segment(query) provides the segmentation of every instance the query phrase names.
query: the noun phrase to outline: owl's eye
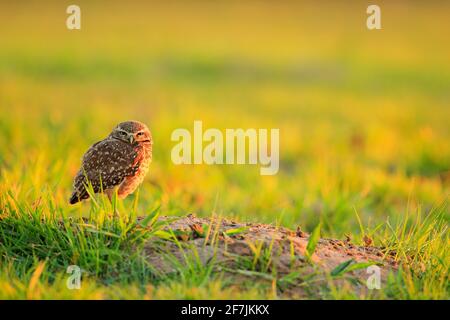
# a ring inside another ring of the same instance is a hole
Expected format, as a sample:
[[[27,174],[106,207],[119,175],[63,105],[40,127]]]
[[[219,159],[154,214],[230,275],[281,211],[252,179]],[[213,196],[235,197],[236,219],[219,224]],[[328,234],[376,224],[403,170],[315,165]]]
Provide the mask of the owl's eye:
[[[126,132],[122,131],[120,131],[120,135],[122,136],[126,136],[128,134]]]
[[[137,135],[139,137],[141,137],[145,134],[143,132],[139,132]]]

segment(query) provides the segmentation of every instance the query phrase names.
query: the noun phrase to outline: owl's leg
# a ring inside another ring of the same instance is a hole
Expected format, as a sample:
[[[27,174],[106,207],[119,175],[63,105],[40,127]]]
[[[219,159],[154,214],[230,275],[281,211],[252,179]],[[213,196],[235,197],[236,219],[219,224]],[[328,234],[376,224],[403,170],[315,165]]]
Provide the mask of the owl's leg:
[[[109,189],[108,189],[104,191],[108,197],[112,205],[113,203],[113,199],[115,192],[116,194],[117,187]],[[115,217],[119,215],[118,211],[117,210],[116,206],[112,206],[114,207],[114,213],[109,215],[112,219],[113,215]]]
[[[115,190],[115,188],[111,188],[113,189],[107,189],[103,192],[108,196],[108,198],[112,204],[112,200]]]

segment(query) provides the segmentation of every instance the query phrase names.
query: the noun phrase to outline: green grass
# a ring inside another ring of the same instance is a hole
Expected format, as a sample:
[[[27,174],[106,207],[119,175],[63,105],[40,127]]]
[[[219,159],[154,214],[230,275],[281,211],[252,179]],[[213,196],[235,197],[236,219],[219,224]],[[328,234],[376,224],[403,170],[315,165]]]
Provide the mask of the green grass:
[[[237,1],[229,4],[132,4],[125,9],[120,2],[111,3],[106,11],[100,4],[80,0],[84,18],[81,32],[69,32],[64,28],[65,6],[57,3],[2,4],[0,12],[1,47],[0,62],[0,298],[280,298],[291,284],[311,288],[310,298],[400,299],[448,299],[450,161],[449,100],[450,68],[449,21],[442,3],[398,5],[383,3],[383,30],[375,33],[365,30],[365,6],[347,3],[294,3],[283,7],[261,1],[257,10]],[[214,260],[205,266],[191,253],[173,276],[162,275],[148,265],[139,253],[146,239],[164,237],[158,230],[145,230],[135,223],[134,216],[153,216],[157,213],[175,217],[194,212],[199,216],[217,215],[242,221],[271,223],[312,232],[319,223],[322,237],[341,239],[350,234],[355,243],[362,244],[366,235],[378,246],[389,248],[404,263],[400,273],[391,276],[383,289],[364,293],[356,292],[346,279],[343,283],[320,273],[307,280],[300,270],[284,279],[272,269],[273,253],[255,245],[255,258],[242,262],[242,271],[250,280],[235,284],[218,271]],[[68,204],[72,180],[80,164],[80,158],[90,145],[106,136],[117,122],[134,118],[148,124],[154,135],[154,160],[139,193],[117,203],[120,220],[109,217],[114,210],[104,198],[74,206]],[[192,129],[193,120],[203,120],[205,128],[280,128],[280,172],[275,176],[260,176],[257,166],[174,166],[170,160],[171,132],[178,127]],[[72,292],[65,287],[67,265],[78,264],[86,271],[82,290]]]
[[[309,298],[342,299],[442,299],[447,298],[448,284],[448,228],[443,216],[447,210],[447,204],[434,210],[423,219],[419,211],[412,217],[406,217],[398,224],[385,223],[375,230],[365,229],[362,233],[376,236],[375,240],[390,251],[396,253],[401,264],[398,274],[391,274],[381,290],[357,294],[353,290],[354,278],[345,276],[348,271],[365,268],[370,264],[344,263],[328,273],[324,273],[311,262],[311,269],[297,269],[286,275],[278,274],[274,262],[277,257],[271,246],[264,247],[259,243],[249,244],[254,257],[236,257],[238,262],[236,269],[226,269],[214,258],[205,262],[201,260],[195,248],[183,245],[176,236],[161,230],[164,223],[158,221],[159,207],[152,211],[147,218],[138,223],[134,218],[119,212],[134,212],[132,208],[119,203],[114,217],[114,206],[107,201],[102,202],[107,196],[97,196],[92,203],[89,217],[59,215],[56,209],[43,214],[43,206],[27,207],[20,206],[10,194],[1,196],[1,206],[9,213],[1,217],[0,226],[2,264],[0,284],[3,289],[0,298],[13,299],[138,299],[146,298],[155,299],[174,298],[178,299],[233,298],[246,299],[305,298],[305,291]],[[167,261],[173,268],[174,272],[167,274],[162,273],[146,260],[143,245],[147,239],[173,240],[182,252],[181,261],[167,252]],[[65,271],[69,265],[78,265],[82,270],[82,290],[69,290],[66,286],[67,275]],[[313,236],[309,239],[308,248],[312,255],[317,238]],[[211,225],[207,241],[214,243],[216,236]],[[243,282],[235,283],[230,273],[244,277]],[[302,288],[302,295],[288,294],[292,288]],[[318,226],[312,234],[318,234]]]

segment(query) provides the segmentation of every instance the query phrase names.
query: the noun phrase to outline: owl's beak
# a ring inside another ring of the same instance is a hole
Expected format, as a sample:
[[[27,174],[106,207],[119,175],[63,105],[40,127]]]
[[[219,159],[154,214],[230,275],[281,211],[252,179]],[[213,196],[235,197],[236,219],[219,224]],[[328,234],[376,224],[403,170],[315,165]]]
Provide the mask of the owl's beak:
[[[134,142],[134,137],[131,133],[129,136],[130,145],[131,144],[135,143]]]

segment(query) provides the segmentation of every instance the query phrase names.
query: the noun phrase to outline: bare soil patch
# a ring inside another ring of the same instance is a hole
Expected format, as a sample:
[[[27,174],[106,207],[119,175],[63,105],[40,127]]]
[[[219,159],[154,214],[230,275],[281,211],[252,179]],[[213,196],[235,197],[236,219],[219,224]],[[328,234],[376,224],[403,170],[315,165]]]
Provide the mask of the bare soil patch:
[[[307,294],[304,289],[309,286],[302,285],[304,279],[310,279],[313,274],[317,277],[317,281],[312,281],[314,287],[319,287],[326,282],[326,275],[330,273],[341,264],[353,259],[352,263],[369,262],[376,262],[380,268],[382,281],[385,281],[388,273],[397,270],[397,264],[392,257],[393,253],[386,252],[381,248],[372,246],[370,239],[366,239],[365,245],[357,245],[352,243],[351,239],[340,240],[336,239],[320,239],[311,258],[307,259],[306,249],[310,235],[299,228],[295,231],[282,227],[277,227],[272,225],[253,223],[242,223],[224,219],[211,218],[199,218],[192,214],[175,220],[171,217],[163,217],[159,219],[167,223],[163,230],[175,235],[178,241],[149,240],[146,244],[145,251],[146,256],[152,265],[160,272],[168,274],[177,271],[173,264],[174,258],[182,265],[186,262],[186,256],[192,253],[205,265],[213,259],[217,265],[216,272],[222,272],[227,276],[235,278],[233,282],[238,283],[249,281],[268,281],[275,273],[278,280],[295,272],[299,273],[299,277],[293,281],[289,281],[282,293],[292,296],[302,297]],[[357,286],[362,290],[366,289],[366,281],[369,276],[364,268],[346,273],[345,277],[335,278],[337,285],[347,283],[345,278],[353,280],[350,285]],[[259,259],[254,259],[257,254]]]

